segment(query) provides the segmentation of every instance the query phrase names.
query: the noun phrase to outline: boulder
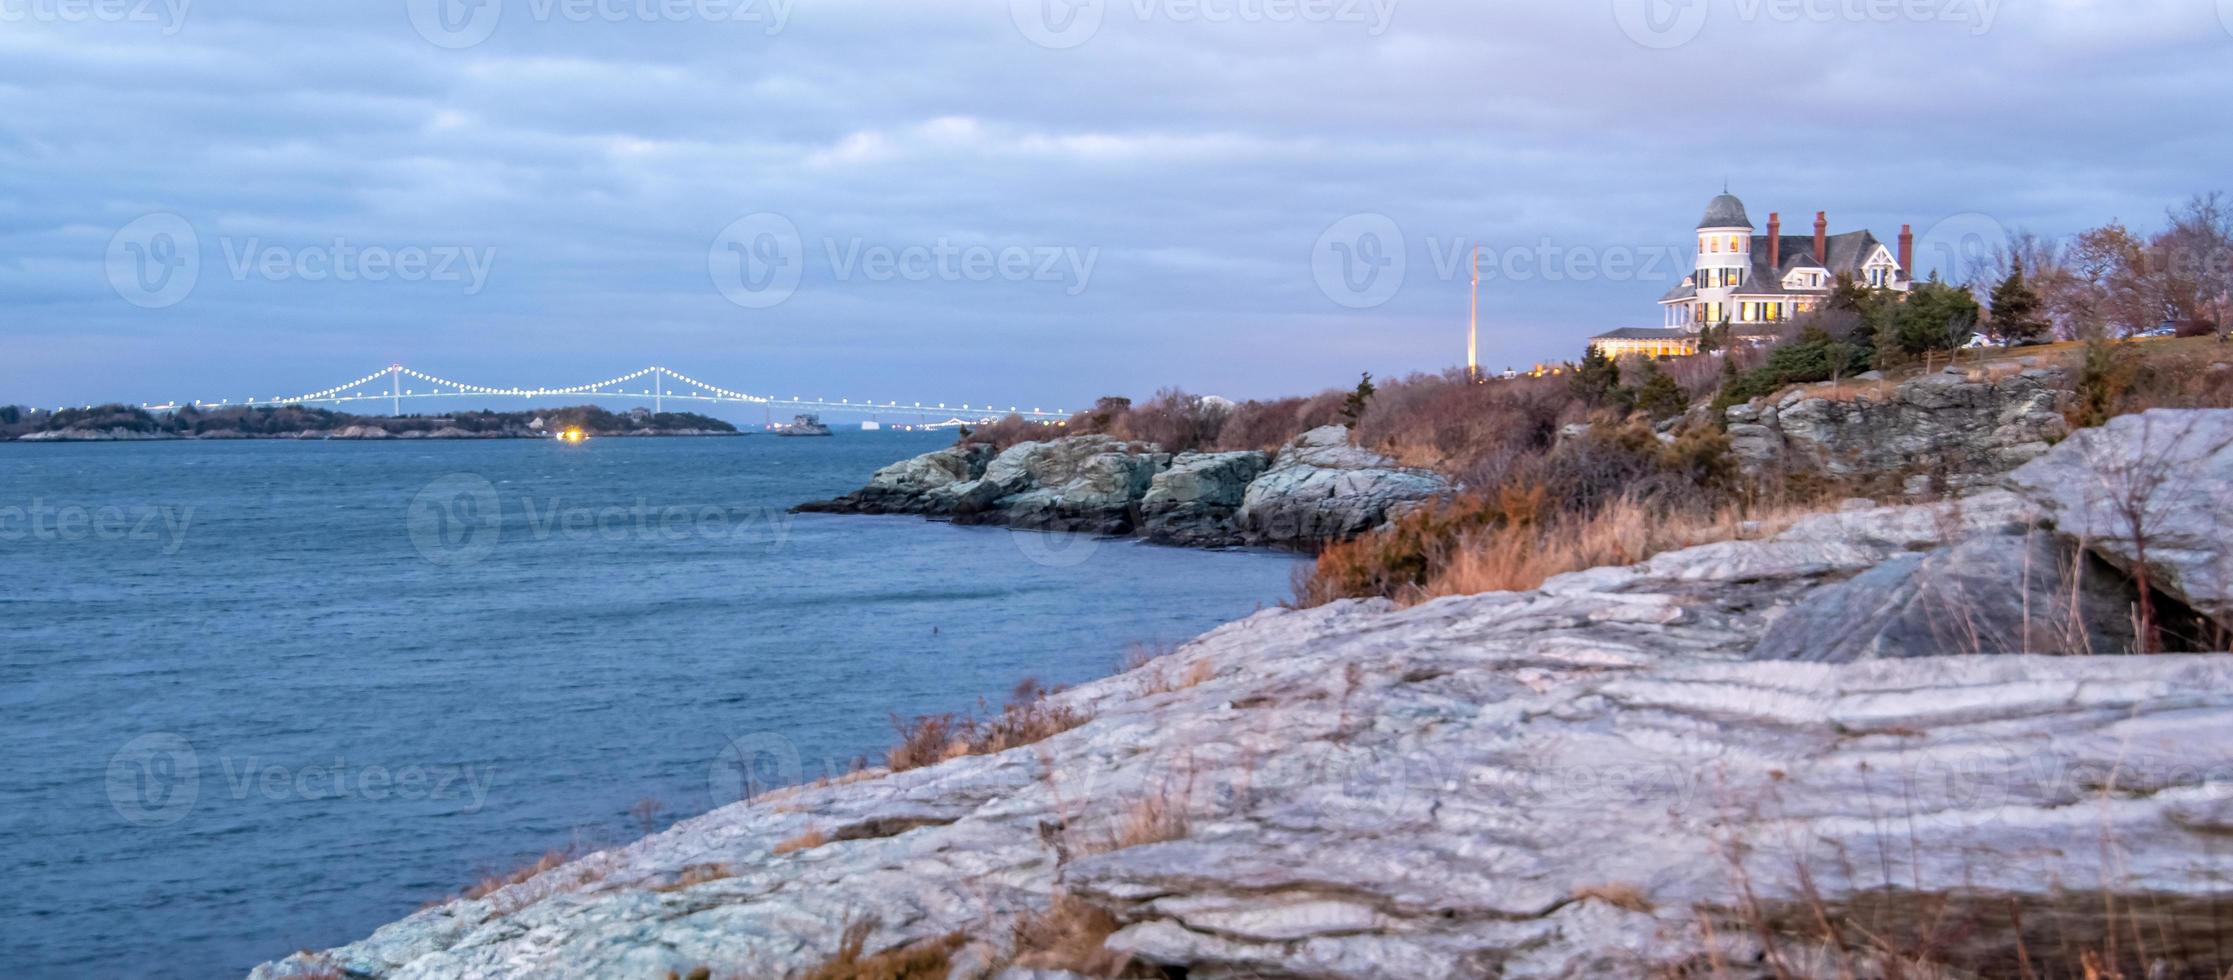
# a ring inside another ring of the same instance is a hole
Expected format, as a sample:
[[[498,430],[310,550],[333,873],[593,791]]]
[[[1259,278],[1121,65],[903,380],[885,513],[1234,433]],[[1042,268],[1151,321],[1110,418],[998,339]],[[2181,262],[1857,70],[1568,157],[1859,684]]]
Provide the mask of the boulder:
[[[1336,425],[1318,428],[1300,435],[1279,450],[1270,468],[1248,487],[1236,519],[1243,533],[1254,542],[1296,546],[1311,546],[1345,538],[1380,526],[1393,508],[1448,492],[1450,484],[1444,477],[1426,470],[1405,467],[1380,454],[1350,445],[1348,428]]]
[[[2112,419],[2102,428],[2082,430],[2008,476],[2008,483],[2044,508],[2056,529],[2117,567],[2131,572],[2145,567],[2149,584],[2226,628],[2233,628],[2233,548],[2228,547],[2233,525],[2233,410],[2153,410]]]
[[[2057,404],[2066,379],[2058,370],[2035,370],[1993,379],[1971,379],[1966,372],[1928,374],[1902,383],[1885,392],[1864,391],[1849,397],[1825,397],[1806,387],[1793,388],[1771,404],[1733,406],[1727,411],[1733,452],[1747,469],[1790,466],[1836,476],[1874,476],[1897,480],[1918,474],[1940,475],[1944,485],[1955,490],[1979,485],[2035,458],[2068,431]]]
[[[993,455],[989,446],[973,444],[942,449],[891,464],[877,471],[863,488],[836,500],[807,503],[793,509],[800,512],[827,513],[948,515],[955,511],[961,488],[981,477]]]
[[[1173,458],[1168,468],[1156,474],[1140,502],[1144,533],[1151,541],[1196,546],[1220,546],[1240,543],[1242,539],[1233,518],[1245,498],[1246,488],[1270,467],[1270,457],[1266,453],[1246,451],[1217,453],[1184,452]]]

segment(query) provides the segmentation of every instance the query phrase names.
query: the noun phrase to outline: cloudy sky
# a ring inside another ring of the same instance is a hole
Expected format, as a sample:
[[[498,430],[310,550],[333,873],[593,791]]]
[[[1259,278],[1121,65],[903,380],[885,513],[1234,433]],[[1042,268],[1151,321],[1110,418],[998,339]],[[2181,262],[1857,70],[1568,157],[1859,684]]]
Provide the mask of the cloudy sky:
[[[1925,244],[2019,227],[2059,235],[2113,218],[2153,227],[2168,204],[2233,182],[2233,0],[375,0],[0,0],[0,402],[259,398],[323,388],[394,363],[493,386],[577,384],[655,363],[757,394],[1061,406],[1173,384],[1236,398],[1290,393],[1460,363],[1466,312],[1465,251],[1487,248],[1482,358],[1491,368],[1571,357],[1594,331],[1659,322],[1655,301],[1686,265],[1689,230],[1725,179],[1760,223],[1775,210],[1797,231],[1826,209],[1836,230],[1914,225]]]

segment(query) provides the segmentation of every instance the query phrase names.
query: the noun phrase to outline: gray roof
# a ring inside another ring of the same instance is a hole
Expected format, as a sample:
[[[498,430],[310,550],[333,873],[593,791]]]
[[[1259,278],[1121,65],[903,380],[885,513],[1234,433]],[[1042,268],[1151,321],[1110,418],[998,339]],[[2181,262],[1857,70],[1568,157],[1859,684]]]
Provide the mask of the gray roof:
[[[1741,227],[1749,229],[1754,227],[1746,213],[1742,201],[1730,193],[1723,193],[1712,200],[1698,226],[1699,229],[1728,227]]]
[[[1614,330],[1594,336],[1591,340],[1610,339],[1635,340],[1660,340],[1694,338],[1696,334],[1684,328],[1653,328],[1633,327]]]

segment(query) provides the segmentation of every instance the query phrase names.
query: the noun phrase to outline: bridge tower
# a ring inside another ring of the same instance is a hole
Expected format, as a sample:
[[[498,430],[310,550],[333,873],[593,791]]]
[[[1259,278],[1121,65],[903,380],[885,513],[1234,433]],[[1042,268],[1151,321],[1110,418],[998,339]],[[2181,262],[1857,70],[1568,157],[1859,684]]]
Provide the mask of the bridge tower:
[[[403,367],[399,364],[391,364],[388,372],[391,378],[391,417],[400,417],[400,378]]]

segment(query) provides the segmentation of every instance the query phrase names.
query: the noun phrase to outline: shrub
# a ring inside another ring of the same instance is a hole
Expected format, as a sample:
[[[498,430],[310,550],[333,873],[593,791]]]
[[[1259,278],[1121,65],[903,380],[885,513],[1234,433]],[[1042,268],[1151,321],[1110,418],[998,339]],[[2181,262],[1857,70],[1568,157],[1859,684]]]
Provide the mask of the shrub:
[[[1459,592],[1532,587],[1551,574],[1599,565],[1631,562],[1668,547],[1687,546],[1742,525],[1745,504],[1732,504],[1737,474],[1726,437],[1713,427],[1696,427],[1665,444],[1643,425],[1625,425],[1571,439],[1546,454],[1518,458],[1496,483],[1412,510],[1378,531],[1329,546],[1298,580],[1296,602],[1307,607],[1342,598],[1380,596],[1408,602]]]

